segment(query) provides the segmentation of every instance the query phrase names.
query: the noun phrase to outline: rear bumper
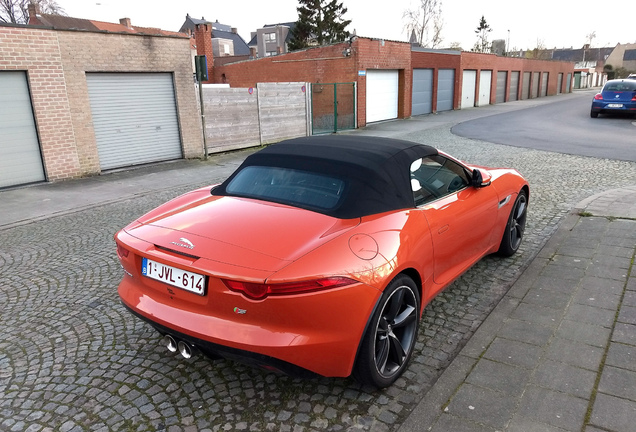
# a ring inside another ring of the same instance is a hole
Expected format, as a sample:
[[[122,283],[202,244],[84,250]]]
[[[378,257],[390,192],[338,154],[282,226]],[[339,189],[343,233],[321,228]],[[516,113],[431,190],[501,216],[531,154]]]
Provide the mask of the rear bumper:
[[[243,363],[248,365],[262,368],[268,370],[275,370],[294,377],[305,378],[311,378],[319,375],[311,371],[295,365],[273,357],[244,350],[237,349],[217,344],[182,333],[175,330],[159,324],[142,315],[122,302],[128,311],[140,319],[148,323],[152,326],[162,335],[169,335],[177,340],[186,342],[205,355],[213,359],[218,358],[223,358]]]
[[[126,274],[120,284],[118,292],[123,304],[136,316],[149,323],[163,334],[169,334],[194,346],[203,353],[211,357],[218,356],[283,372],[295,376],[313,374],[332,377],[350,376],[364,330],[381,293],[375,289],[363,284],[294,296],[269,298],[261,302],[249,302],[240,294],[228,292],[214,297],[215,302],[235,305],[247,311],[243,314],[232,314],[221,315],[211,312],[207,306],[183,308],[178,303],[155,294]]]
[[[592,102],[591,110],[592,112],[601,113],[607,113],[614,112],[621,113],[619,112],[628,113],[632,113],[636,114],[636,103],[632,102],[625,102],[619,101],[619,102],[597,101]],[[613,107],[609,105],[615,104],[622,105],[619,107]]]

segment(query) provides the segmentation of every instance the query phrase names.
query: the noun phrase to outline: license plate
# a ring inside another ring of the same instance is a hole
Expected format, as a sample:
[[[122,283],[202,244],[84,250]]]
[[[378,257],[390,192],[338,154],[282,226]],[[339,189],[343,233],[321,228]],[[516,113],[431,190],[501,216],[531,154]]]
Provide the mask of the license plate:
[[[178,288],[200,295],[204,295],[205,291],[206,279],[204,275],[186,271],[159,263],[143,257],[142,264],[142,275],[165,283]]]
[[[623,104],[608,104],[607,107],[610,108],[622,108],[623,106]]]

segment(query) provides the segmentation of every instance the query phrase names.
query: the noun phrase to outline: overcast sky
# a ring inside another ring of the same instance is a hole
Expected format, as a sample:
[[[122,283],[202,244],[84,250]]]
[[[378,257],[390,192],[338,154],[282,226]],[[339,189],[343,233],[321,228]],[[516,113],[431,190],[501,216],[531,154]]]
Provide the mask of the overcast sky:
[[[592,42],[592,47],[603,47],[614,46],[618,43],[636,43],[636,27],[625,24],[630,18],[617,16],[610,19],[588,6],[582,7],[582,2],[558,0],[534,0],[530,2],[520,2],[512,0],[441,0],[443,21],[442,46],[448,47],[455,41],[465,49],[471,49],[476,40],[475,32],[482,14],[492,29],[489,40],[500,39],[509,40],[510,49],[531,49],[537,46],[537,41],[548,48],[580,48],[586,41],[586,36],[594,31],[596,35]],[[238,28],[239,33],[248,43],[251,32],[264,25],[297,20],[298,0],[243,0],[227,1],[193,0],[57,0],[69,16],[116,23],[123,17],[130,17],[133,25],[177,31],[183,23],[187,13],[196,18],[202,17]],[[348,11],[345,17],[352,20],[349,31],[356,30],[357,35],[361,36],[403,41],[409,41],[405,30],[404,11],[420,1],[416,0],[341,0]],[[522,10],[523,5],[531,6],[527,11]]]

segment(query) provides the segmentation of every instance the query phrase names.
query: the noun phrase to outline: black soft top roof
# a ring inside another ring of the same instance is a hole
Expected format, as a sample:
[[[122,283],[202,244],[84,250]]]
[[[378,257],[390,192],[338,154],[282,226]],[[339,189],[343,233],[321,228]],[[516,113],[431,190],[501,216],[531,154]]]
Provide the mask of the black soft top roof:
[[[270,146],[249,156],[237,170],[224,182],[212,191],[213,195],[232,195],[226,192],[226,187],[240,170],[247,166],[270,166],[308,171],[333,176],[344,180],[348,185],[348,190],[340,205],[333,209],[320,211],[331,216],[344,219],[364,216],[388,211],[415,207],[410,180],[410,165],[417,158],[438,154],[437,150],[432,147],[408,141],[377,137],[357,136],[330,136],[305,137],[287,140]]]

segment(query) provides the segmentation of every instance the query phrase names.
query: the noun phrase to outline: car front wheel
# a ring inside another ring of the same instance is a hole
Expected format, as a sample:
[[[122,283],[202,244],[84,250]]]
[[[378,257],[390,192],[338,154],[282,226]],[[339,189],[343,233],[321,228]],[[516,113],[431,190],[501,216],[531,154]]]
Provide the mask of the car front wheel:
[[[419,293],[416,285],[412,279],[405,275],[400,275],[389,284],[385,290],[372,317],[362,342],[354,370],[354,376],[359,382],[379,388],[387,387],[394,383],[405,370],[411,357],[416,340],[419,322]]]
[[[519,193],[512,209],[499,247],[498,253],[503,256],[512,256],[518,249],[522,241],[525,229],[528,203],[528,198],[526,193],[523,189]]]

